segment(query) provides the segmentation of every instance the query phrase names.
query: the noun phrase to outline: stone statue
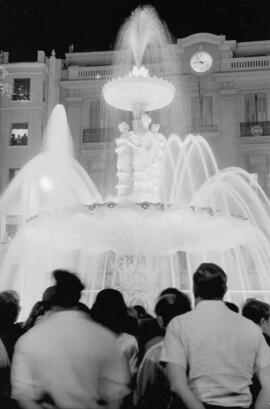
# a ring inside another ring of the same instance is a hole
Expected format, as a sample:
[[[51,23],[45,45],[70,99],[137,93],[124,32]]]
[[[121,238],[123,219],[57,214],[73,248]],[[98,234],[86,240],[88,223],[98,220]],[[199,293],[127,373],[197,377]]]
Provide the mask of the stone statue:
[[[116,187],[117,191],[117,197],[119,201],[127,200],[130,193],[131,193],[132,183],[132,158],[131,147],[128,142],[129,138],[129,125],[125,122],[123,122],[118,125],[118,128],[121,134],[119,138],[116,141],[116,146],[117,146],[115,150],[117,154],[117,169],[118,183]]]
[[[124,122],[118,125],[121,133],[120,137],[116,141],[117,146],[116,150],[118,157],[117,163],[118,177],[118,183],[117,187],[118,193],[118,197],[121,200],[128,197],[133,201],[140,202],[147,201],[155,203],[159,202],[159,193],[158,191],[160,167],[164,149],[164,137],[159,132],[159,124],[153,124],[149,130],[152,119],[148,114],[144,113],[141,118],[133,120],[133,131],[129,131],[129,126]]]

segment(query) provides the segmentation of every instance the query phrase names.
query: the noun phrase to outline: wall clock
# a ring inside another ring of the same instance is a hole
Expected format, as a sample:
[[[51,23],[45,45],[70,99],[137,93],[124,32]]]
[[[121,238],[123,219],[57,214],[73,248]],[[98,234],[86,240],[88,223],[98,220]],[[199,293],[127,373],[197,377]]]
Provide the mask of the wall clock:
[[[190,59],[190,66],[192,70],[196,73],[207,73],[211,68],[213,64],[213,59],[211,55],[208,52],[204,51],[198,51],[192,55]]]

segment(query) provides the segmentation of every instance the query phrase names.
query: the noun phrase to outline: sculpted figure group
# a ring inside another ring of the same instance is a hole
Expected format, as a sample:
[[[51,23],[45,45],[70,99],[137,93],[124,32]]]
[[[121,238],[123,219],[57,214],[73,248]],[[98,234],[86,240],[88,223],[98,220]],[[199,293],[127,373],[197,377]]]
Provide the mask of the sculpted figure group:
[[[159,174],[165,146],[165,137],[159,131],[159,124],[154,124],[150,125],[152,121],[151,117],[147,114],[143,114],[140,119],[133,120],[133,130],[129,131],[129,125],[124,122],[120,123],[118,127],[121,133],[120,137],[116,140],[117,166],[118,183],[117,186],[117,196],[119,201],[130,200],[137,202],[148,201],[154,203],[159,202]]]

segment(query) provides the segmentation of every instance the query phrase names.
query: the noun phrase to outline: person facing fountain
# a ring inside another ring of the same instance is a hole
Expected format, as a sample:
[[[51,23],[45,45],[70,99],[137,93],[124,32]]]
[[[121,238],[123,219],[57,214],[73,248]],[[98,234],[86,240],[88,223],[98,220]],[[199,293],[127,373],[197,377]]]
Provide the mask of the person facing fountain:
[[[112,333],[89,318],[79,307],[79,300],[84,286],[77,276],[67,271],[57,270],[52,273],[55,281],[55,292],[51,300],[50,315],[46,317],[20,338],[16,345],[11,377],[13,398],[24,408],[41,407],[50,407],[62,409],[89,409],[98,408],[103,405],[109,408],[119,408],[122,400],[127,391],[128,374],[116,339]]]
[[[193,276],[193,288],[196,305],[194,310],[171,320],[166,333],[160,360],[167,363],[166,369],[171,389],[175,394],[181,398],[188,409],[249,408],[251,401],[251,395],[249,387],[252,382],[252,377],[255,371],[261,382],[261,390],[258,400],[258,407],[266,408],[270,399],[270,350],[264,339],[260,329],[248,320],[228,308],[222,300],[227,290],[227,275],[218,265],[211,263],[203,263],[198,267]]]

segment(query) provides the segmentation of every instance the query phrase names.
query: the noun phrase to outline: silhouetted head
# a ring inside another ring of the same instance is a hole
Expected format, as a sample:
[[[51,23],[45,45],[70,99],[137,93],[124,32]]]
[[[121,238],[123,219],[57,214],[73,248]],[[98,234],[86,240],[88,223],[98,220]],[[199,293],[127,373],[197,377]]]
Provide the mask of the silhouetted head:
[[[224,295],[227,290],[227,276],[223,270],[217,265],[213,263],[202,263],[195,272],[193,276],[193,292],[196,299],[200,298],[206,300],[219,299],[223,299]]]
[[[42,301],[49,303],[50,303],[54,296],[56,292],[56,286],[54,285],[55,286],[51,286],[47,288],[46,289],[43,294],[42,297]]]
[[[162,291],[159,296],[159,298],[163,296],[163,295],[172,294],[176,295],[180,293],[181,293],[181,291],[174,287],[168,287]]]
[[[135,311],[138,319],[141,319],[146,317],[149,316],[149,315],[144,307],[138,304],[132,307]]]
[[[247,318],[253,321],[256,325],[261,325],[263,320],[268,320],[270,316],[270,308],[269,304],[266,303],[256,299],[247,299],[242,309],[242,315]]]
[[[166,294],[160,297],[155,307],[155,312],[159,320],[160,316],[162,320],[162,328],[166,328],[172,318],[190,311],[191,309],[191,303],[187,295],[179,291],[177,294]]]
[[[0,328],[3,329],[15,323],[18,317],[18,316],[20,309],[19,301],[19,297],[18,293],[12,290],[8,290],[0,293]]]
[[[138,336],[138,332],[139,328],[138,323],[138,318],[136,310],[132,307],[127,307],[126,312],[127,310],[127,316],[125,332],[130,334],[136,337]]]
[[[239,313],[239,307],[235,304],[231,302],[227,301],[225,301],[225,305],[232,311],[238,313]]]
[[[84,288],[83,284],[78,277],[74,274],[64,270],[56,270],[53,272],[53,276],[56,282],[55,289],[55,294],[51,296],[51,302],[50,300],[51,305],[55,306],[59,306],[64,308],[68,308],[77,307],[79,301],[81,297],[81,293]]]
[[[127,318],[127,307],[125,303],[124,299],[120,291],[111,288],[107,288],[102,290],[98,293],[95,301],[92,307],[91,312],[91,317],[97,322],[106,327],[112,331],[118,334],[122,332],[126,332]]]

